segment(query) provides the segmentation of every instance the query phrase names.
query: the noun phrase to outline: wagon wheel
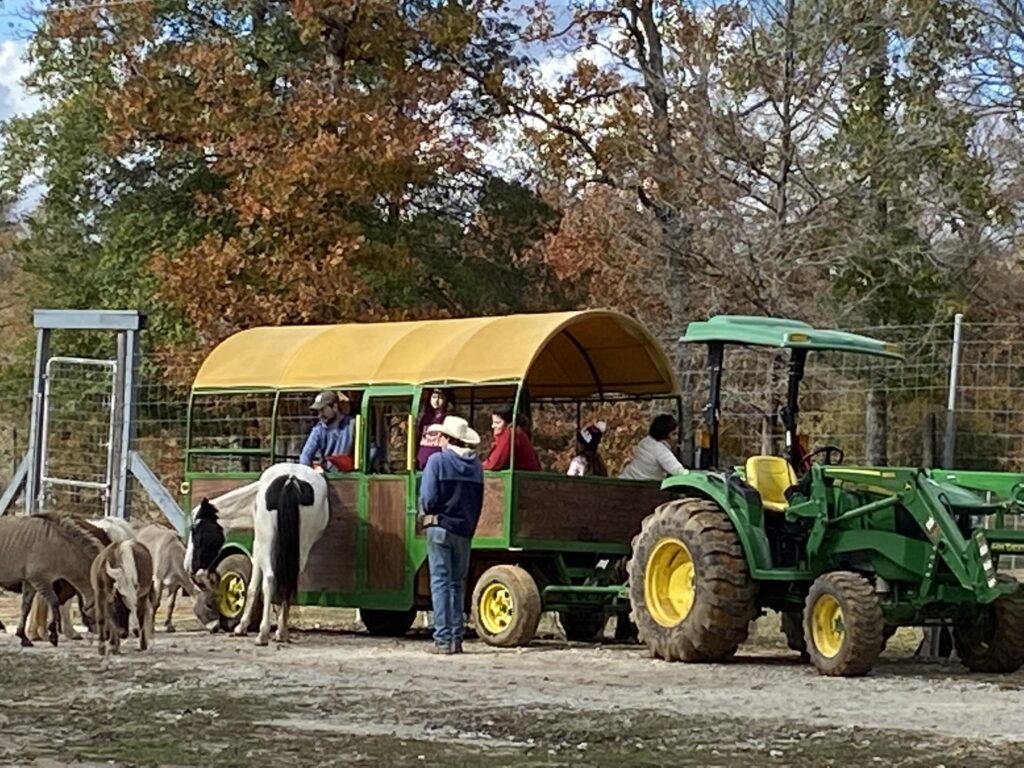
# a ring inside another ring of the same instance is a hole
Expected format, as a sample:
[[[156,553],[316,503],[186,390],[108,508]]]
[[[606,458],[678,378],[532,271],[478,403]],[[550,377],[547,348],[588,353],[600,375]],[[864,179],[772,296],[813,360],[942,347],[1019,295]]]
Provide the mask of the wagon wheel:
[[[216,589],[216,606],[221,628],[226,631],[232,631],[240,622],[246,603],[248,586],[252,573],[251,559],[243,554],[232,554],[220,561],[215,568],[219,578]],[[249,630],[257,629],[261,616],[261,604],[257,604],[252,614],[252,620]]]
[[[472,619],[479,637],[490,645],[508,647],[527,645],[534,637],[541,615],[541,599],[539,590],[533,577],[521,567],[512,565],[496,565],[484,572],[475,585],[472,598]]]

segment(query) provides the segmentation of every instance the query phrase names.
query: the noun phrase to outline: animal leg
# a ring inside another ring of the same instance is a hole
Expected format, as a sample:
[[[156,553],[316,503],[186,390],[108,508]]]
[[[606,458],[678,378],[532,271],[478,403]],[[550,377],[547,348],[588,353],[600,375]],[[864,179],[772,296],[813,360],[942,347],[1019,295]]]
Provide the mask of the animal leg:
[[[32,603],[35,596],[35,588],[29,583],[24,581],[22,589],[22,603],[21,614],[16,632],[16,636],[20,638],[22,647],[32,647],[33,643],[28,637],[26,633],[26,626],[28,615],[31,609]]]
[[[263,573],[259,563],[260,559],[255,551],[252,560],[252,572],[246,594],[246,599],[241,619],[234,631],[235,635],[241,637],[245,636],[252,621],[252,616],[263,586]],[[265,597],[264,603],[268,602]]]
[[[69,601],[66,600],[61,603],[60,611],[63,634],[66,639],[75,641],[82,640],[82,636],[78,633],[73,624],[71,617]]]
[[[289,622],[290,598],[283,599],[278,616],[278,626],[275,638],[276,642],[285,643],[289,643]]]
[[[54,647],[58,646],[58,642],[59,635],[62,631],[62,619],[61,606],[58,598],[51,585],[44,585],[37,590],[49,605],[51,613],[51,621],[48,627],[48,634],[50,642]]]
[[[164,624],[166,632],[171,633],[175,631],[172,620],[177,595],[179,591],[179,587],[175,585],[170,588],[170,596],[167,614]]]
[[[140,651],[144,651],[148,650],[149,634],[152,630],[151,609],[150,595],[140,599],[137,606],[137,618],[139,626],[139,647]]]
[[[41,595],[37,594],[32,603],[26,622],[26,631],[28,639],[32,641],[40,641],[45,639],[48,615],[46,605]]]
[[[274,574],[269,571],[264,575],[263,582],[263,614],[259,634],[258,645],[268,645],[271,627],[271,604],[274,594],[276,580]]]

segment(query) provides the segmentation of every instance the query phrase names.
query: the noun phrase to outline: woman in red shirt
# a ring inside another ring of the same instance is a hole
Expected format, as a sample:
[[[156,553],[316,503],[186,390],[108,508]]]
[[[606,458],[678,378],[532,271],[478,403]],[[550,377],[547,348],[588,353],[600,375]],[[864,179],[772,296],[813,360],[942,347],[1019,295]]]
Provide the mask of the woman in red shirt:
[[[495,471],[508,469],[514,453],[514,466],[515,470],[539,471],[541,467],[536,453],[525,430],[512,424],[513,410],[510,405],[502,404],[494,408],[491,413],[494,444],[488,457],[483,463],[484,470]]]

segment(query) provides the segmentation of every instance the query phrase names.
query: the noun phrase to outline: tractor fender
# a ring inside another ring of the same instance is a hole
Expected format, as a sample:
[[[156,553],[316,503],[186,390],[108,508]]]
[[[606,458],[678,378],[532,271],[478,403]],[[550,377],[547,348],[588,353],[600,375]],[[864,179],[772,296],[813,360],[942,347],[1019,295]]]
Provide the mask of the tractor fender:
[[[751,573],[760,570],[766,570],[772,568],[772,562],[769,544],[763,528],[752,521],[746,506],[730,493],[724,475],[719,473],[700,471],[688,471],[682,474],[671,475],[662,482],[661,489],[675,496],[701,498],[713,501],[723,509],[732,523],[740,540]]]

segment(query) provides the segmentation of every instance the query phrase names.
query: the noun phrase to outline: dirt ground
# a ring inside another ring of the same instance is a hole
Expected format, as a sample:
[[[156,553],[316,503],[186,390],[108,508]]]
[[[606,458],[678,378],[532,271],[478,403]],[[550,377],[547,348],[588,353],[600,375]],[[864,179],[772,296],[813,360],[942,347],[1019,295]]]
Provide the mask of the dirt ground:
[[[425,628],[404,640],[374,639],[359,631],[354,612],[301,608],[297,624],[306,627],[288,646],[257,647],[254,640],[200,632],[187,604],[179,606],[179,632],[158,632],[154,649],[142,654],[131,640],[120,657],[101,659],[87,640],[21,650],[14,635],[0,636],[0,764],[26,766],[244,766],[257,765],[420,766],[449,762],[464,768],[506,766],[947,766],[1011,766],[1024,761],[1024,672],[1006,676],[972,675],[955,663],[911,660],[918,637],[904,629],[869,678],[824,679],[779,645],[776,617],[758,620],[753,638],[733,663],[714,665],[669,664],[650,659],[639,645],[566,644],[551,620],[542,625],[541,638],[524,650],[496,650],[474,640],[461,657],[428,656]],[[16,602],[3,595],[0,616],[13,632]]]

